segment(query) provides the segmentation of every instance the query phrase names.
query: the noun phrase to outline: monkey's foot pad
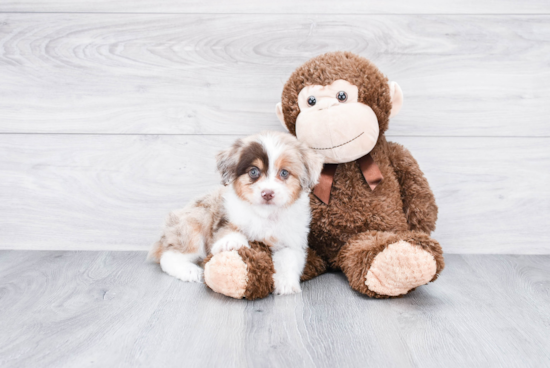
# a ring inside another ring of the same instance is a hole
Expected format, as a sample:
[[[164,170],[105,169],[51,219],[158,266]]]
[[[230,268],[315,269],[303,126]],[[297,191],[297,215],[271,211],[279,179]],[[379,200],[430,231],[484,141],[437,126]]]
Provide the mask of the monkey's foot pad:
[[[428,252],[405,241],[400,241],[390,245],[376,256],[367,274],[365,283],[369,289],[381,295],[396,296],[405,294],[410,290],[422,285],[426,284],[435,277],[436,269],[436,263],[433,256]]]

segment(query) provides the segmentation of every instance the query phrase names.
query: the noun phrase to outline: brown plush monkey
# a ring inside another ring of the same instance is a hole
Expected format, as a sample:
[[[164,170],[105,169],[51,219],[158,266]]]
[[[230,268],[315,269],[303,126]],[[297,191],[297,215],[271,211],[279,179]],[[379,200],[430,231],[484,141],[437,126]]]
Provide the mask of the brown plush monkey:
[[[336,52],[322,55],[308,61],[293,73],[283,88],[282,102],[277,105],[277,115],[287,130],[325,156],[325,166],[320,182],[311,195],[312,219],[309,241],[310,249],[302,280],[308,280],[330,269],[341,269],[347,277],[352,288],[371,297],[384,298],[404,295],[419,286],[435,280],[445,266],[440,244],[429,236],[435,228],[437,209],[432,192],[416,161],[403,146],[387,141],[384,134],[388,127],[390,117],[395,115],[402,106],[403,98],[401,90],[396,83],[390,82],[369,60],[348,52]],[[260,244],[252,244],[251,248],[240,249],[238,253],[247,266],[247,275],[240,275],[247,279],[246,299],[266,297],[273,289],[272,275],[274,271],[269,248]],[[215,280],[223,280],[223,273],[234,274],[232,265],[211,262],[211,257],[205,260],[206,275],[216,275]],[[226,294],[231,284],[215,285],[205,276],[205,283],[214,290]]]

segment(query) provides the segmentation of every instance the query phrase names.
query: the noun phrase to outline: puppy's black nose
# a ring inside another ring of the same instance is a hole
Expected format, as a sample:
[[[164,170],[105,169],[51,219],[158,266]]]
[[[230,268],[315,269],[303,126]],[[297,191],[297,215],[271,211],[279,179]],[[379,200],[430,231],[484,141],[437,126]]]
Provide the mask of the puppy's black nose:
[[[261,192],[261,195],[264,200],[269,201],[274,198],[274,191],[270,190],[265,190]]]

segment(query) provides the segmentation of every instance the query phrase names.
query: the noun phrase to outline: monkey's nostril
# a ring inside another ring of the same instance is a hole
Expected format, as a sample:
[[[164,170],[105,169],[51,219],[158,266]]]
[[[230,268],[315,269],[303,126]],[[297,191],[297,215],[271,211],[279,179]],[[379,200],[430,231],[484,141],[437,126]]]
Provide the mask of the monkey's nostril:
[[[269,201],[274,198],[274,191],[270,190],[265,190],[261,192],[261,195],[264,200]]]

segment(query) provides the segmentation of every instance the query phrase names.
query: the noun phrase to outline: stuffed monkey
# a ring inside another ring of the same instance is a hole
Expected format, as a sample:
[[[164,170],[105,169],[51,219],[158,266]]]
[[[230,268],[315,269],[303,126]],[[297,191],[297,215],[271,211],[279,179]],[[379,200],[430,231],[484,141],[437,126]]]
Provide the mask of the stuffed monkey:
[[[330,269],[342,270],[354,290],[372,297],[384,298],[401,296],[437,278],[444,267],[441,245],[429,235],[435,228],[437,208],[433,194],[415,159],[403,146],[387,141],[384,134],[388,127],[390,117],[397,114],[403,103],[402,91],[396,82],[391,82],[367,59],[348,52],[332,52],[313,58],[295,70],[284,86],[281,103],[277,104],[276,113],[285,128],[292,134],[325,157],[325,165],[319,182],[310,196],[312,215],[308,256],[302,278],[304,282]],[[240,267],[240,279],[247,282],[241,297],[252,299],[266,297],[273,289],[273,266],[269,247],[255,243],[237,252],[247,268]],[[205,259],[205,283],[216,292],[235,296],[231,280],[222,281],[225,273],[235,278],[233,265],[221,262],[216,256]]]

